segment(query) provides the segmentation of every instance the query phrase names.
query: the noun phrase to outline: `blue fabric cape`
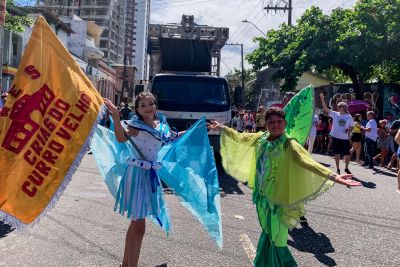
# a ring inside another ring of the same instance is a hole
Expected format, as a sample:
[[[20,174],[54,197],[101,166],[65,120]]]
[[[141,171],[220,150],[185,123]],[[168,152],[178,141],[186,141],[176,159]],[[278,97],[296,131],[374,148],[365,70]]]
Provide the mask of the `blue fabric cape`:
[[[206,229],[211,237],[221,249],[223,243],[218,176],[212,151],[208,138],[205,118],[201,118],[183,135],[174,141],[170,139],[171,134],[166,132],[162,134],[145,125],[136,119],[126,122],[132,127],[147,131],[154,136],[158,136],[165,144],[161,149],[158,155],[158,161],[162,162],[163,167],[156,172],[159,176],[174,192],[182,203],[200,222]],[[111,193],[114,197],[127,167],[126,158],[140,158],[129,142],[118,143],[113,132],[103,127],[98,124],[93,137],[91,147],[97,165]],[[161,212],[159,218],[162,224],[162,228],[168,233],[170,229],[170,221],[165,201],[161,192]],[[166,123],[165,118],[159,114],[161,122]]]

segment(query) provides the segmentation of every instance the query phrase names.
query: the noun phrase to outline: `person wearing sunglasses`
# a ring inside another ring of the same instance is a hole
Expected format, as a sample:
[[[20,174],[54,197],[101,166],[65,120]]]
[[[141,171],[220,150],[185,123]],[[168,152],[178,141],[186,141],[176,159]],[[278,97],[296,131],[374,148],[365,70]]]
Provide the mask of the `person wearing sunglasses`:
[[[340,174],[340,169],[339,164],[340,160],[340,156],[343,155],[345,160],[345,167],[344,171],[348,174],[352,174],[348,168],[350,159],[350,152],[351,146],[349,138],[349,134],[352,130],[354,126],[354,121],[352,117],[348,111],[348,107],[346,102],[339,102],[337,105],[338,111],[334,111],[328,108],[327,104],[325,102],[325,95],[321,91],[320,96],[324,112],[328,114],[332,119],[332,128],[330,132],[330,136],[332,137],[332,146],[334,154],[337,171],[338,174]]]
[[[215,130],[221,130],[221,148],[222,164],[227,174],[242,182],[246,182],[253,191],[253,201],[255,205],[262,230],[257,249],[254,266],[258,267],[275,266],[297,266],[297,265],[287,246],[288,230],[294,228],[298,222],[304,219],[305,212],[304,203],[314,198],[331,187],[334,182],[348,186],[358,186],[362,184],[351,179],[352,174],[337,174],[315,161],[304,147],[286,133],[285,128],[287,124],[285,112],[281,109],[274,107],[265,110],[266,132],[250,133],[239,133],[215,121],[209,123],[208,128]]]

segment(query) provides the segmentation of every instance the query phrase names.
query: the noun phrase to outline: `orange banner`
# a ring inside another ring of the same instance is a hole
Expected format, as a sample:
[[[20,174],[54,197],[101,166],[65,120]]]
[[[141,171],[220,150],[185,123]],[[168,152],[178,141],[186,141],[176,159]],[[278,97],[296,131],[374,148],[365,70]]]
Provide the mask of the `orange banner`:
[[[49,26],[43,17],[39,17],[35,24],[30,40],[27,46],[8,96],[7,101],[0,114],[0,218],[16,227],[23,227],[34,222],[47,209],[54,204],[63,191],[86,152],[90,139],[92,129],[96,122],[99,111],[103,101],[100,95]]]

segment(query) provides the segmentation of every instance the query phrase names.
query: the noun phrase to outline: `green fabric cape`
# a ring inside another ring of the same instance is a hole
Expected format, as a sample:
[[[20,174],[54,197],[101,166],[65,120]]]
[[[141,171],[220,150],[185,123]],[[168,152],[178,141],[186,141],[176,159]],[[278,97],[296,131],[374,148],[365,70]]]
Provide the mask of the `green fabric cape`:
[[[299,143],[304,144],[311,128],[313,112],[313,87],[307,87],[294,97],[285,108],[287,125],[286,133],[275,143],[267,141],[268,133],[239,133],[226,127],[221,132],[221,149],[222,163],[226,172],[239,181],[248,183],[249,187],[253,189],[253,201],[256,206],[259,221],[263,231],[259,240],[256,258],[254,262],[255,266],[297,266],[287,247],[288,230],[294,227],[298,222],[300,217],[304,215],[304,203],[330,188],[334,183],[328,179],[332,171],[313,160],[309,153]],[[257,171],[257,167],[268,169],[262,174]],[[279,152],[276,157],[270,152],[275,149]]]

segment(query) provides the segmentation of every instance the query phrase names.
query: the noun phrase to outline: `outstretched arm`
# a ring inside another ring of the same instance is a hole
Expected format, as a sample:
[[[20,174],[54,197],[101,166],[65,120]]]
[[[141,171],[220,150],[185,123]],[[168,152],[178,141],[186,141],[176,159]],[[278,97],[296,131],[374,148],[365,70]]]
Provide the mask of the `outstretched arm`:
[[[293,151],[294,160],[303,167],[316,174],[322,177],[326,177],[329,176],[329,179],[336,183],[348,186],[360,186],[361,183],[350,179],[354,176],[351,174],[345,174],[339,175],[333,172],[327,168],[315,161],[305,149],[295,141],[291,139],[291,147]]]
[[[114,131],[116,138],[118,142],[123,142],[127,141],[127,138],[126,138],[124,133],[125,131],[121,124],[119,112],[118,110],[110,100],[106,98],[104,98],[104,103],[107,107],[113,119],[114,123]],[[128,134],[131,136],[136,136],[138,132],[136,129],[129,127],[128,130]]]
[[[208,123],[207,124],[207,128],[211,130],[219,131],[225,127],[224,125],[215,120],[212,121]]]
[[[328,114],[330,113],[330,110],[326,104],[325,100],[325,96],[324,93],[321,92],[320,95],[321,102],[323,107],[324,112]]]
[[[186,129],[185,131],[178,131],[174,132],[176,131],[170,131],[172,132],[175,139],[179,138],[180,137],[185,133],[186,133]]]

